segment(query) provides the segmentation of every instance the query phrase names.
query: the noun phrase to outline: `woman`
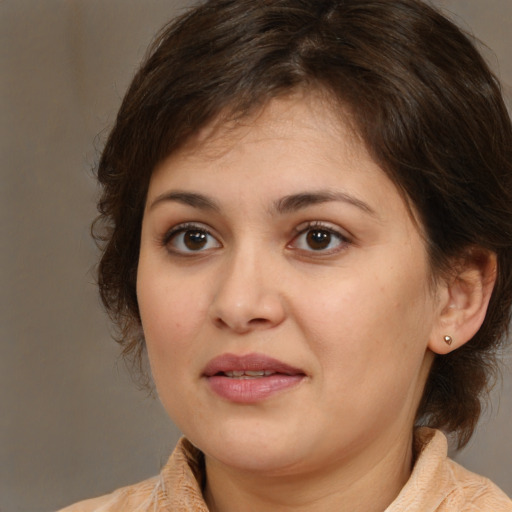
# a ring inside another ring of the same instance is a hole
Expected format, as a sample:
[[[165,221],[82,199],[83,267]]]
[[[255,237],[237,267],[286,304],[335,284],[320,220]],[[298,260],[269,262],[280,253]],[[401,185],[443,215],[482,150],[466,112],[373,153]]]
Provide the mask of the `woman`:
[[[467,471],[446,458],[446,439],[440,430],[455,435],[461,448],[471,437],[495,369],[495,351],[505,339],[512,297],[512,127],[496,80],[466,36],[443,16],[419,0],[212,0],[186,14],[163,30],[127,93],[101,159],[98,174],[103,190],[96,232],[105,245],[98,276],[103,301],[119,327],[125,354],[140,359],[147,349],[153,379],[165,409],[185,435],[159,477],[71,507],[67,511],[141,510],[248,511],[512,511],[512,501],[488,480]]]

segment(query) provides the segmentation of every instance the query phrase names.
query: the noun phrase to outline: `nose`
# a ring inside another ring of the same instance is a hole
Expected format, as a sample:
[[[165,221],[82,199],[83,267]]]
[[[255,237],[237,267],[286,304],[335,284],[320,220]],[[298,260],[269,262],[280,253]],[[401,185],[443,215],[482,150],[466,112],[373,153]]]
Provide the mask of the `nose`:
[[[218,328],[230,330],[239,334],[243,334],[256,330],[269,329],[282,323],[285,318],[285,312],[284,299],[280,291],[280,281],[276,275],[276,267],[269,261],[264,261],[255,251],[247,250],[244,253],[240,252],[226,261],[224,271],[217,276],[218,285],[211,304],[211,316],[214,323]]]

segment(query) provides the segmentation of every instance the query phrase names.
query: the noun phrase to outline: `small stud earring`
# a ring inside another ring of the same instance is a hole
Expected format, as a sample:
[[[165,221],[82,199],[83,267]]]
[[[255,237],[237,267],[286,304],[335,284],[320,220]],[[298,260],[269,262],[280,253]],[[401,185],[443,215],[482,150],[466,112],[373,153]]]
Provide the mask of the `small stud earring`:
[[[447,335],[445,336],[444,337],[444,341],[447,345],[451,346],[451,345],[453,341],[452,337]]]

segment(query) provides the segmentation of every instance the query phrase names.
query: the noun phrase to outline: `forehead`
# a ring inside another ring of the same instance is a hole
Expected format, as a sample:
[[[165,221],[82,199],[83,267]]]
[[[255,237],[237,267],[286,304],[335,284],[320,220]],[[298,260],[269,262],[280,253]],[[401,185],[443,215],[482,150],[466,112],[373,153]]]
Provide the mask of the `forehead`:
[[[304,149],[315,146],[322,140],[335,140],[337,147],[343,146],[344,153],[370,159],[348,108],[342,106],[321,90],[300,90],[268,101],[264,106],[244,114],[239,114],[228,111],[223,112],[192,135],[175,151],[165,159],[165,166],[174,161],[194,160],[209,162],[228,158],[249,145],[266,142],[274,142],[276,146],[286,147],[297,143],[302,145]],[[163,165],[157,165],[156,171]],[[330,154],[325,152],[326,158]]]
[[[150,188],[150,196],[155,194],[155,189],[167,186],[195,188],[215,188],[219,194],[226,194],[233,188],[226,186],[236,181],[244,190],[244,195],[257,188],[263,195],[299,193],[311,188],[327,190],[341,187],[347,192],[359,188],[362,194],[373,195],[380,202],[386,202],[386,195],[398,195],[397,189],[380,167],[372,158],[354,128],[349,113],[340,109],[334,109],[332,103],[326,100],[325,95],[299,93],[271,101],[258,111],[237,119],[220,117],[203,128],[179,150],[170,155],[155,170]]]

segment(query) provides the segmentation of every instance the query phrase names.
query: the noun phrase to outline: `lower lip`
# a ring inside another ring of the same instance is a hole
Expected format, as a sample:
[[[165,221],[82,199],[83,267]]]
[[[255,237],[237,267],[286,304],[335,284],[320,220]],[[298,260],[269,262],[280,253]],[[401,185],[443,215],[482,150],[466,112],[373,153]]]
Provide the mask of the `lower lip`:
[[[263,377],[239,379],[219,375],[206,377],[212,391],[221,397],[232,402],[241,403],[256,403],[264,400],[274,395],[294,387],[300,383],[303,379],[305,375],[293,375],[276,374]]]

